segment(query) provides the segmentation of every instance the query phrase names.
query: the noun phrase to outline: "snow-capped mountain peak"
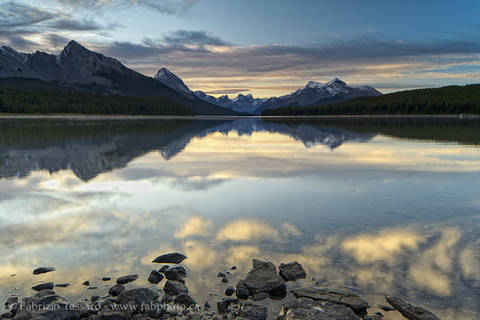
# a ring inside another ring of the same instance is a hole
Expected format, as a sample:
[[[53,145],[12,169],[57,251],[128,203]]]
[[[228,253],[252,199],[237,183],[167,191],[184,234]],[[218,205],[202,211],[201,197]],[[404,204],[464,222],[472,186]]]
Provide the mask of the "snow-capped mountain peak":
[[[181,92],[182,93],[190,95],[192,92],[184,82],[183,80],[166,68],[162,67],[153,78],[171,88]]]

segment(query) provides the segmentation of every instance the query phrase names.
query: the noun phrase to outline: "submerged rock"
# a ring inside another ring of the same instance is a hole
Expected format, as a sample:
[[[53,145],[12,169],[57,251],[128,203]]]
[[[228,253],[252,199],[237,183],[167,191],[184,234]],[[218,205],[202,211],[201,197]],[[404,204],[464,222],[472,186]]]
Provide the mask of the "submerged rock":
[[[162,255],[156,258],[151,262],[155,263],[169,263],[178,264],[185,260],[187,257],[184,255],[180,253],[176,252],[177,253],[170,253]]]
[[[387,302],[404,316],[408,319],[413,320],[439,320],[439,318],[429,311],[421,307],[413,305],[401,298],[395,297],[386,296],[385,298]]]
[[[306,277],[306,273],[302,266],[302,265],[295,261],[290,263],[284,264],[280,264],[279,269],[279,275],[286,281],[295,281],[299,279],[305,279]]]
[[[266,297],[260,293],[266,293],[274,298],[283,298],[286,294],[286,285],[284,279],[277,274],[277,270],[274,264],[270,262],[266,262],[255,259],[253,259],[253,268],[247,275],[244,282],[249,292],[249,294],[258,300],[261,300]]]
[[[235,289],[234,288],[230,286],[231,287],[227,287],[224,293],[226,294],[224,295],[231,296],[235,293]]]
[[[33,271],[33,275],[38,275],[46,273],[55,271],[55,268],[53,267],[40,267],[34,270]]]
[[[59,284],[55,284],[55,287],[66,288],[70,286],[70,283],[63,283]]]
[[[49,283],[44,283],[33,286],[32,289],[35,291],[50,290],[54,289],[54,283],[52,282],[47,282]]]
[[[303,287],[301,288],[293,289],[292,291],[296,298],[310,298],[308,299],[327,301],[337,304],[341,304],[346,306],[352,309],[356,313],[361,314],[366,313],[366,309],[369,308],[368,302],[361,298],[355,293],[349,289],[345,288],[341,288],[335,289],[336,288],[316,287]]]
[[[139,276],[137,275],[139,274],[134,274],[136,275],[129,275],[120,277],[116,280],[117,284],[126,284],[137,280]]]
[[[349,307],[328,302],[321,302],[308,299],[300,299],[292,302],[285,306],[278,316],[277,320],[361,320]]]

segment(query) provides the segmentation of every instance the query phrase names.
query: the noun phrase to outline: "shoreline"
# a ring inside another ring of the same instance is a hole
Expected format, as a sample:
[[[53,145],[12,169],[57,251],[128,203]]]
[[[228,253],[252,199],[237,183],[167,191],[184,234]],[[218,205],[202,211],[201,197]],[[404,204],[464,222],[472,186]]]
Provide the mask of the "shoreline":
[[[109,283],[109,289],[103,296],[87,294],[89,290],[97,288],[87,280],[83,282],[85,293],[82,300],[73,303],[54,292],[58,289],[68,287],[69,283],[56,284],[52,282],[43,282],[32,287],[35,294],[29,297],[10,296],[5,303],[7,312],[0,315],[1,320],[11,319],[16,320],[32,319],[45,320],[129,320],[174,319],[197,320],[243,319],[254,320],[325,320],[330,319],[353,320],[380,320],[384,318],[384,313],[395,313],[411,320],[440,320],[434,314],[399,297],[385,296],[385,304],[372,305],[352,289],[345,287],[336,288],[323,286],[312,278],[312,285],[298,286],[295,281],[307,278],[307,274],[299,262],[282,263],[277,267],[271,262],[253,259],[252,267],[244,279],[235,279],[236,266],[232,266],[228,271],[218,272],[217,281],[224,283],[227,287],[224,292],[209,293],[209,297],[204,303],[191,296],[185,282],[188,276],[188,270],[180,264],[188,257],[180,253],[176,252],[159,256],[151,263],[162,265],[160,269],[153,268],[147,280],[153,287],[137,287],[134,282],[140,277],[136,274],[119,277],[115,281],[109,277],[99,278],[104,282]],[[33,271],[33,275],[46,274],[56,271],[54,267],[41,267]],[[269,302],[275,301],[281,303],[280,311],[274,309]],[[375,307],[376,312],[368,310]]]
[[[257,116],[253,115],[249,116],[217,116],[213,115],[189,116],[157,116],[135,115],[109,115],[59,114],[38,115],[24,114],[0,114],[0,120],[21,119],[38,119],[83,120],[169,120],[221,120],[254,119],[282,119],[286,120],[291,119],[370,119],[449,119],[472,120],[480,120],[480,115],[459,115],[455,114],[449,115],[377,115],[325,115],[303,116]]]

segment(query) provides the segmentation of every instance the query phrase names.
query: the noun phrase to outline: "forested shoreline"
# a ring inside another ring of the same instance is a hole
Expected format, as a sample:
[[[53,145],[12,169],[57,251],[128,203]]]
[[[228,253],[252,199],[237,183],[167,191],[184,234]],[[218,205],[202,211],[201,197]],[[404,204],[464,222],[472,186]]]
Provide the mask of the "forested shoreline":
[[[388,94],[376,97],[360,98],[346,102],[324,105],[308,107],[291,107],[264,111],[261,115],[268,116],[333,115],[379,115],[438,114],[480,114],[480,85],[457,86],[453,86],[431,89],[422,89],[405,91]]]
[[[189,108],[173,101],[167,98],[153,97],[137,97],[114,95],[103,95],[93,94],[75,91],[59,90],[33,89],[24,89],[4,87],[0,89],[0,113],[19,114],[91,114],[114,115],[172,115],[191,116],[195,113]]]

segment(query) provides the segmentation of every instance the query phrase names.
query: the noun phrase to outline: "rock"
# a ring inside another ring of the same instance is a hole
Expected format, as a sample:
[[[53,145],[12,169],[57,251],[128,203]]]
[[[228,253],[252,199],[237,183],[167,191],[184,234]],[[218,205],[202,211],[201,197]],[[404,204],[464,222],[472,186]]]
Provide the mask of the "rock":
[[[221,282],[224,283],[228,283],[229,281],[229,280],[226,276],[222,278]]]
[[[34,291],[51,290],[54,288],[54,283],[52,282],[47,282],[49,283],[44,283],[33,286],[32,288]]]
[[[225,273],[219,272],[217,275],[217,277],[222,278],[226,277]]]
[[[171,253],[159,256],[152,261],[154,263],[169,263],[178,264],[185,260],[187,257],[184,255],[180,253],[176,252],[177,253]]]
[[[187,275],[187,272],[184,267],[180,266],[176,266],[178,267],[173,267],[168,269],[165,271],[164,272],[165,277],[169,280],[183,282]]]
[[[155,300],[159,297],[158,293],[146,288],[140,288],[136,289],[133,289],[121,292],[116,299],[115,304],[126,305],[128,304],[136,306],[137,310],[141,307],[147,305],[151,302]]]
[[[169,280],[165,284],[164,288],[164,292],[169,295],[173,296],[177,296],[183,294],[188,294],[188,289],[183,283],[175,281]]]
[[[388,312],[393,311],[397,310],[396,309],[390,306],[384,305],[383,304],[379,304],[378,307],[384,311]]]
[[[118,284],[109,289],[109,294],[113,296],[114,297],[118,296],[119,294],[125,290],[125,286]]]
[[[237,266],[233,266],[232,265],[231,270],[237,270],[238,269]]]
[[[262,305],[248,302],[244,304],[239,313],[240,317],[251,320],[267,320],[268,316],[268,311],[267,307]]]
[[[137,280],[139,276],[136,274],[134,275],[129,275],[120,277],[116,280],[117,284],[126,284]]]
[[[88,281],[84,281],[82,285],[87,286],[91,285],[90,284],[90,282]]]
[[[305,279],[306,277],[306,273],[302,266],[302,265],[295,261],[287,264],[280,264],[279,269],[279,275],[286,281],[295,281],[298,279]]]
[[[418,306],[414,306],[405,300],[397,297],[386,296],[385,298],[387,302],[404,316],[408,319],[413,320],[439,320],[439,318],[429,311],[425,309]]]
[[[178,305],[184,306],[187,308],[191,308],[191,307],[196,305],[197,303],[190,295],[186,294],[181,294],[174,299],[174,303]]]
[[[100,296],[94,295],[96,296],[92,296],[91,298],[91,302],[94,302],[92,303],[99,301],[100,300]]]
[[[102,281],[110,281],[111,279],[111,277],[104,277],[103,276]]]
[[[153,284],[157,284],[163,280],[164,276],[160,272],[156,270],[152,270],[152,271],[149,276],[148,281]]]
[[[286,285],[284,280],[277,273],[276,267],[273,263],[269,262],[264,262],[253,258],[253,268],[247,275],[245,279],[245,283],[250,295],[254,296],[259,293],[268,293],[272,297],[277,298],[281,298],[285,297],[286,293]]]
[[[99,288],[96,286],[90,286],[92,287],[88,287],[87,290],[95,290]]]
[[[211,305],[207,300],[204,305],[204,308],[205,310],[209,310],[211,307]]]
[[[173,302],[174,298],[173,296],[167,294],[163,296],[161,302],[163,304],[168,304],[172,302]]]
[[[342,288],[334,289],[336,288],[318,287],[304,287],[300,288],[294,289],[292,291],[296,298],[302,298],[302,297],[311,299],[316,300],[328,301],[333,303],[338,304],[344,305],[352,309],[355,313],[360,314],[366,313],[366,309],[369,308],[368,302],[361,298],[354,292],[346,288]]]
[[[55,268],[53,267],[40,267],[34,270],[33,271],[33,275],[37,275],[46,273],[55,271]]]
[[[238,300],[233,298],[223,298],[221,301],[217,302],[217,309],[218,313],[223,314],[227,313],[228,311],[228,307],[232,304],[237,304],[238,302]]]
[[[19,298],[15,296],[11,296],[13,297],[9,297],[5,303],[6,308],[7,307],[11,305],[13,305],[17,303],[18,303]]]
[[[277,319],[280,320],[360,320],[360,318],[350,309],[345,306],[327,302],[320,303],[319,301],[314,301],[307,299],[300,299],[292,302],[283,308]]]
[[[241,299],[246,300],[248,299],[250,294],[246,284],[244,280],[240,280],[237,285],[235,293],[237,297],[237,298]]]
[[[379,312],[378,312],[372,315],[367,315],[363,317],[363,320],[382,320],[384,315]]]
[[[163,273],[171,267],[169,265],[166,265],[162,266],[159,270],[159,272]]]
[[[235,293],[235,289],[234,288],[230,286],[231,287],[227,287],[225,291],[225,295],[230,296],[231,296]]]
[[[66,288],[70,286],[70,283],[63,283],[59,284],[55,284],[55,287]]]
[[[102,310],[101,314],[100,312],[100,317],[93,319],[112,320],[126,320],[130,318],[126,313],[120,311],[106,310]]]

